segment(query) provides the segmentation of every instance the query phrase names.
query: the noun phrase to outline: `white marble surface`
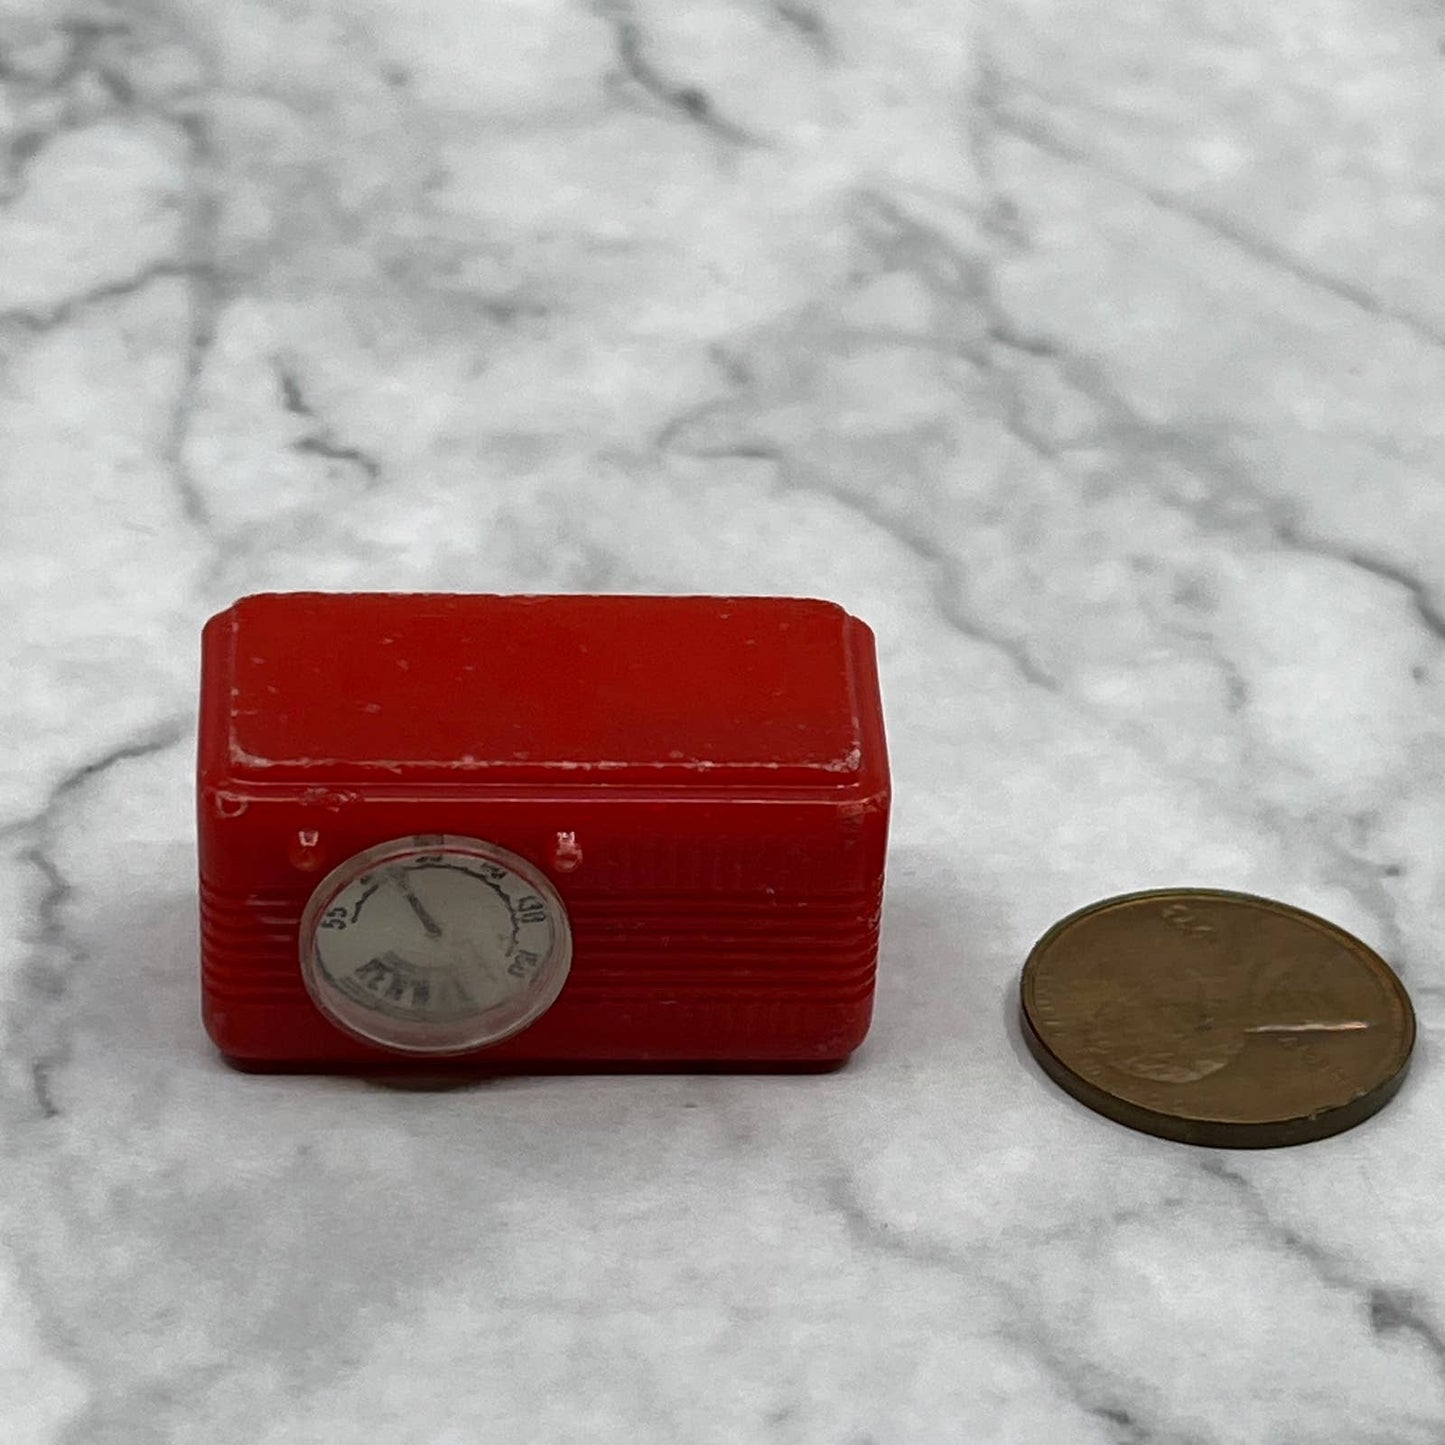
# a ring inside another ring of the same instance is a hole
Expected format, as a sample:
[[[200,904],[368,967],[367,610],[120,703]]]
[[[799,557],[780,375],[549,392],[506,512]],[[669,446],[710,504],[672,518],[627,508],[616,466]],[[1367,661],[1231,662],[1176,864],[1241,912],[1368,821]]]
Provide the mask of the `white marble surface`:
[[[700,1442],[1401,1445],[1445,1439],[1445,1157],[1437,1043],[1445,1006],[1438,923],[1445,900],[1445,17],[1434,0],[1156,1],[1107,9],[1066,0],[597,0],[134,0],[0,0],[0,906],[4,1024],[0,1171],[0,1437],[8,1444]],[[285,587],[802,592],[837,597],[878,629],[898,792],[877,1025],[851,1068],[830,1078],[545,1078],[435,1095],[227,1073],[198,1029],[190,775],[198,624],[239,592]],[[1015,971],[1036,933],[1091,897],[1179,880],[1242,887],[1315,907],[1383,948],[1413,988],[1423,1029],[1415,1075],[1388,1111],[1354,1134],[1291,1152],[1221,1155],[1135,1137],[1059,1095],[1024,1058],[1009,1016]]]

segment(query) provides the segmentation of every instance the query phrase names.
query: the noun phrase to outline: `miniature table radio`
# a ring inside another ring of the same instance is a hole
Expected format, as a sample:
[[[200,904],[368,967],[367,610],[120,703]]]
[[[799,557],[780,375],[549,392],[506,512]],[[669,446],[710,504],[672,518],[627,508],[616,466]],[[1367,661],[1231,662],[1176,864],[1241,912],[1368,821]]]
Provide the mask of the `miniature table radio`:
[[[889,781],[872,632],[834,604],[791,598],[295,594],[249,596],[212,619],[204,630],[198,786],[203,1014],[210,1035],[228,1061],[249,1069],[536,1068],[838,1065],[861,1042],[871,1018],[889,806]]]

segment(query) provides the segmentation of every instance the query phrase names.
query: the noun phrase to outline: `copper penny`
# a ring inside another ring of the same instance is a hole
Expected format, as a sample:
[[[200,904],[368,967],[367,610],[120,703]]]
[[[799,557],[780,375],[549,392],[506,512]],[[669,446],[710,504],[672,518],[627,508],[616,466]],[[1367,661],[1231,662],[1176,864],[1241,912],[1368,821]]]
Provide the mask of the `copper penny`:
[[[1059,922],[1035,945],[1025,965],[1021,982],[1023,1035],[1047,1074],[1082,1103],[1119,1122],[1165,1138],[1213,1147],[1268,1147],[1312,1141],[1348,1129],[1376,1113],[1402,1084],[1417,1033],[1413,1008],[1401,981],[1377,954],[1342,929],[1302,910],[1248,894],[1180,888],[1132,894],[1099,902]]]

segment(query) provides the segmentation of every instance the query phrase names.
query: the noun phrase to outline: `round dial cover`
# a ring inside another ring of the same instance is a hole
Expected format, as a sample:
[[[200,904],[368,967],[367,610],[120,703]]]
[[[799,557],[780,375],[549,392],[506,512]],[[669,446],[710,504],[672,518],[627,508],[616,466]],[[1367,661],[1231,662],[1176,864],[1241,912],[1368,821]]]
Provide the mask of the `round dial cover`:
[[[569,973],[572,945],[565,905],[545,875],[530,862],[493,842],[453,835],[421,835],[393,840],[362,851],[333,870],[316,888],[301,919],[300,944],[302,975],[315,1003],[335,1024],[360,1039],[403,1054],[463,1053],[499,1042],[529,1025],[557,999]]]

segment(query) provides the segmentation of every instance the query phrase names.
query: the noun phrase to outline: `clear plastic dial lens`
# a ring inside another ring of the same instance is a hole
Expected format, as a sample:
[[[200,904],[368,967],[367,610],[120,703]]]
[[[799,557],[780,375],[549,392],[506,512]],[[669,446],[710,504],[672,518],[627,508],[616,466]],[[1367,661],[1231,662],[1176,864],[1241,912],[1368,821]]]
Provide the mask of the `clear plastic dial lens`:
[[[399,839],[365,850],[336,868],[320,883],[307,906],[301,922],[301,965],[306,985],[317,1006],[336,1024],[359,1038],[401,1053],[438,1054],[465,1052],[499,1042],[529,1025],[555,1001],[567,978],[571,960],[571,934],[563,902],[545,875],[531,863],[497,844],[469,837],[434,835]]]

